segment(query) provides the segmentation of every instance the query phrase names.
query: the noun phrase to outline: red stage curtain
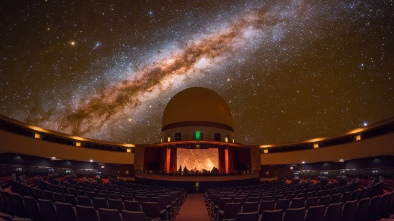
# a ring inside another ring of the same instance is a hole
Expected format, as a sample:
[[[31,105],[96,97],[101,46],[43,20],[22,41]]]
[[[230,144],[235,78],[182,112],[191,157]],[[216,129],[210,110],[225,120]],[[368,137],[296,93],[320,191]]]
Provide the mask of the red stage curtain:
[[[236,149],[233,147],[228,147],[228,164],[229,166],[228,171],[230,172],[234,172],[234,160],[236,153]]]
[[[170,153],[170,167],[169,171],[172,172],[176,172],[177,170],[177,148],[171,148]]]
[[[219,164],[219,172],[225,172],[225,148],[218,147],[220,148],[218,148]]]

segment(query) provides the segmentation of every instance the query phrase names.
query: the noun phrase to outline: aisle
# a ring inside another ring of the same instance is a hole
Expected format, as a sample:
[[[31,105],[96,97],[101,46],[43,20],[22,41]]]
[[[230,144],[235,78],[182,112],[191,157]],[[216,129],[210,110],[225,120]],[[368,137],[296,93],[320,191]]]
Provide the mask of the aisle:
[[[176,217],[175,221],[210,221],[210,219],[204,203],[204,194],[188,194],[185,202],[181,208],[181,209],[179,213]]]

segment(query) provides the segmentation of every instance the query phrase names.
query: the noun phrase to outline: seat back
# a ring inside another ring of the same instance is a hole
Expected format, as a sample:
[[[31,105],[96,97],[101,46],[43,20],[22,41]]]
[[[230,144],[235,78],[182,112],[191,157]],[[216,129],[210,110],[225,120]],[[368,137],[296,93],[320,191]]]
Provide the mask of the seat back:
[[[77,200],[74,195],[70,194],[65,194],[63,195],[66,203],[70,203],[71,205],[76,206],[78,204]]]
[[[87,206],[78,205],[75,207],[76,209],[77,216],[79,221],[85,220],[90,221],[99,221],[98,216],[94,207],[88,206]]]
[[[23,201],[23,199],[21,195],[17,193],[10,193],[10,194],[12,205],[14,209],[14,215],[18,217],[26,217],[26,210],[25,205]]]
[[[123,209],[122,214],[123,221],[146,221],[146,217],[144,212],[140,211],[132,211],[124,210]]]
[[[116,209],[120,212],[125,209],[123,203],[121,199],[109,199],[108,202],[108,207],[111,209]]]
[[[340,221],[340,214],[342,214],[342,208],[343,204],[342,202],[338,202],[340,203],[329,204],[326,210],[325,216],[324,220],[327,221]]]
[[[381,201],[379,206],[378,209],[379,217],[388,217],[389,215],[388,209],[387,208],[389,204],[390,196],[388,193],[383,195],[382,196]]]
[[[305,221],[323,221],[324,219],[326,208],[326,206],[322,205],[318,205],[320,206],[310,206],[306,213]]]
[[[275,201],[273,200],[269,200],[271,201],[261,201],[259,207],[259,214],[261,214],[264,212],[262,211],[269,210],[274,210],[275,208]]]
[[[72,205],[70,203],[66,203],[56,202],[55,205],[59,221],[77,221],[77,218],[74,210]]]
[[[285,198],[290,200],[291,202],[295,197],[296,199],[296,194],[289,193],[291,194],[287,194]]]
[[[290,208],[303,208],[305,205],[305,200],[306,202],[305,198],[295,198],[291,201]]]
[[[50,200],[51,202],[55,202],[52,192],[48,191],[49,190],[44,190],[43,193],[44,199]]]
[[[40,221],[41,219],[40,209],[39,209],[37,201],[32,197],[28,196],[24,196],[23,198],[25,205],[26,209],[26,213],[27,217],[31,219],[33,221]]]
[[[361,190],[354,190],[351,195],[350,200],[358,200],[360,196],[361,192]]]
[[[85,191],[87,197],[92,198],[97,197],[96,193],[91,191]]]
[[[280,221],[282,221],[283,217],[283,215],[284,211],[281,209],[277,209],[279,210],[267,210],[263,211],[262,215],[261,220]]]
[[[306,200],[305,204],[305,208],[308,209],[309,209],[309,207],[313,206],[317,206],[318,204],[319,199],[316,197],[310,197]]]
[[[119,194],[111,193],[109,194],[108,195],[108,199],[121,199],[120,195]]]
[[[262,196],[261,201],[269,201],[274,200],[273,196],[269,195],[264,195],[266,196]]]
[[[138,196],[135,196],[135,200],[139,202],[141,204],[144,202],[149,202],[149,198],[145,196],[140,195],[136,195]]]
[[[232,201],[232,199],[230,198],[221,198],[219,199],[218,208],[219,210],[223,210],[225,205],[225,204],[233,202]]]
[[[278,199],[278,202],[277,200],[275,208],[276,210],[281,209],[285,211],[289,208],[290,204],[290,200],[288,199]]]
[[[260,197],[249,197],[247,200],[247,202],[260,202]]]
[[[379,195],[377,196],[372,197],[370,205],[368,211],[368,216],[370,220],[375,220],[379,218],[379,207],[381,200],[381,196]]]
[[[42,199],[38,199],[39,209],[40,207],[40,212],[42,215],[42,221],[56,221],[58,220],[58,216],[56,212],[55,206],[53,204],[50,200]]]
[[[394,213],[394,191],[390,193],[390,196],[389,201],[387,207],[387,211],[390,213]]]
[[[78,195],[77,198],[78,205],[86,206],[90,207],[94,206],[93,205],[90,198],[86,196],[84,196]]]
[[[330,202],[330,197],[332,196],[328,195],[324,195],[326,196],[322,196],[319,198],[318,205],[323,205],[328,206]]]
[[[108,208],[107,200],[104,198],[92,198],[92,202],[93,206],[97,211],[100,208]]]
[[[156,202],[143,202],[142,205],[142,210],[145,214],[147,217],[154,218],[160,218],[159,204]]]
[[[242,212],[244,213],[253,212],[258,212],[258,208],[259,204],[258,202],[244,202],[242,207],[242,204],[241,203],[242,208]]]
[[[283,221],[304,221],[306,211],[304,207],[300,208],[293,208],[287,209],[285,213],[284,214]]]
[[[351,199],[351,194],[353,194],[349,191],[344,193],[343,193],[341,197],[341,202],[345,203]]]
[[[341,201],[341,193],[337,193],[332,195],[331,195],[329,204],[336,203],[342,202]]]
[[[117,209],[113,209],[99,208],[98,213],[99,211],[99,217],[100,221],[121,221],[121,215]]]
[[[235,219],[237,214],[237,213],[241,212],[242,207],[241,203],[227,203],[226,205],[225,203],[223,217],[225,219]]]
[[[341,216],[341,221],[355,221],[355,215],[357,207],[358,200],[355,200],[351,201],[347,201],[343,206],[343,210]]]
[[[103,198],[107,200],[108,200],[108,194],[106,193],[101,192],[97,193],[97,198]]]
[[[130,201],[134,201],[134,197],[131,195],[121,195],[122,202],[123,201],[127,201],[125,200]]]
[[[124,201],[124,204],[125,210],[130,211],[142,211],[140,204],[138,201],[126,201],[128,200]]]
[[[66,202],[64,197],[63,194],[56,192],[54,192],[53,195],[54,201],[57,202]]]
[[[357,206],[355,217],[355,220],[359,221],[363,221],[368,220],[368,209],[369,207],[371,202],[370,198],[364,198],[360,200],[359,199]]]
[[[257,212],[250,212],[246,213],[242,212],[241,213],[237,213],[236,217],[236,221],[258,221],[259,219],[259,213]]]

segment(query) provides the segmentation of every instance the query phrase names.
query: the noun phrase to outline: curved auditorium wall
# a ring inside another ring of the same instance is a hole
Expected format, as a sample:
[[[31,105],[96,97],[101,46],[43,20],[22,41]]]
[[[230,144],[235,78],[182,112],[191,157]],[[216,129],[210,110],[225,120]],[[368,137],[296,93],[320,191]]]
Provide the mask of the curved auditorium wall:
[[[134,154],[132,153],[112,151],[100,150],[88,148],[55,143],[43,140],[20,135],[2,130],[0,130],[0,141],[1,139],[0,150],[2,152],[17,153],[48,158],[55,157],[59,159],[64,159],[82,161],[88,161],[92,160],[95,162],[119,164],[134,164]]]
[[[379,156],[394,155],[394,133],[390,132],[382,135],[360,140],[361,141],[354,141],[325,147],[311,148],[302,150],[278,152],[274,153],[269,153],[270,148],[265,148],[268,149],[267,154],[261,153],[261,165],[273,165],[294,164],[322,162],[337,162],[370,157]]]

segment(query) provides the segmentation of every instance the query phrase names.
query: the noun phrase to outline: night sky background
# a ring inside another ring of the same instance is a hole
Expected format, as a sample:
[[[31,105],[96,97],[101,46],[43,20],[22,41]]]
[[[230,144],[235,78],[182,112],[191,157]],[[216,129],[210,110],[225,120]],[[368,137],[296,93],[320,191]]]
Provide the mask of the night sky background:
[[[2,0],[0,4],[0,114],[34,125],[70,134],[102,140],[131,143],[159,143],[162,113],[169,99],[181,90],[195,86],[204,87],[214,90],[224,98],[232,111],[237,142],[248,144],[265,144],[295,142],[313,138],[335,135],[394,116],[394,1],[328,0],[319,1],[307,0],[279,1],[181,0],[177,1],[163,0],[138,1],[122,0],[109,1],[101,0],[88,1],[82,0]]]

